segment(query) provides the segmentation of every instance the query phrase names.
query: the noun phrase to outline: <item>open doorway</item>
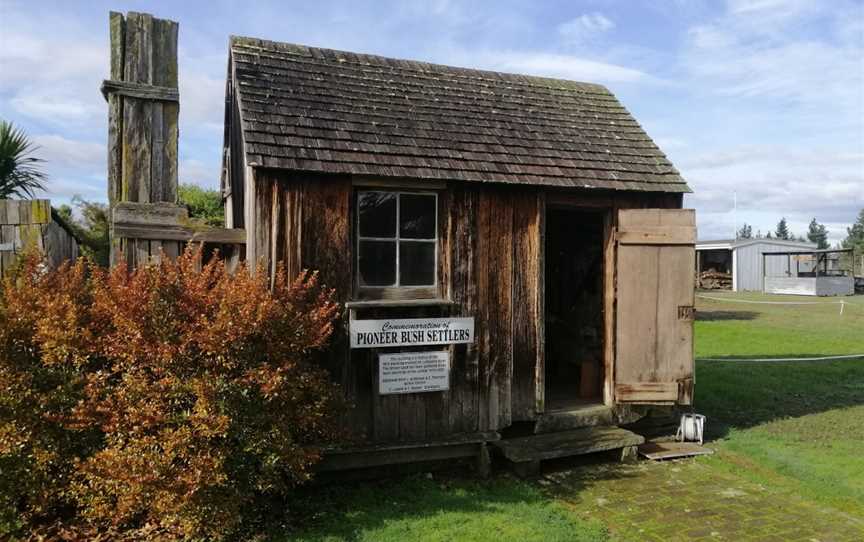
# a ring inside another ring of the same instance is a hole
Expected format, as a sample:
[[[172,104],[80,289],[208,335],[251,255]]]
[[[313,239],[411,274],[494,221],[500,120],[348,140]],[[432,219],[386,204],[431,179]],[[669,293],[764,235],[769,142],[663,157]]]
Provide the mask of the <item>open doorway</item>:
[[[546,336],[545,383],[545,402],[547,411],[571,409],[586,405],[602,403],[603,373],[603,224],[604,215],[602,211],[549,208],[547,212],[545,251],[545,322]]]

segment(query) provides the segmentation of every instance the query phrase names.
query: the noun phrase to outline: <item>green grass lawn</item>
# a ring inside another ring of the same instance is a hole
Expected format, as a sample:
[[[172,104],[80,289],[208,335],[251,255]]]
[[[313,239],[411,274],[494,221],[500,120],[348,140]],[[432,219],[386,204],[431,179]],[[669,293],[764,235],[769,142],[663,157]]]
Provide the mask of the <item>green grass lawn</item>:
[[[314,502],[310,502],[310,513],[302,515],[311,519],[302,531],[275,537],[273,541],[321,542],[350,541],[365,542],[398,542],[415,540],[448,542],[456,540],[470,542],[490,541],[500,542],[559,541],[586,542],[607,540],[607,535],[603,525],[583,521],[562,504],[548,498],[532,485],[509,478],[500,477],[487,482],[464,480],[433,481],[424,477],[411,477],[406,479],[335,487],[316,493]]]
[[[730,474],[787,494],[864,518],[864,359],[831,361],[751,362],[733,358],[758,357],[802,357],[837,354],[864,353],[864,296],[849,298],[841,316],[837,305],[761,305],[697,299],[696,357],[729,359],[717,362],[696,362],[696,411],[708,415],[708,428],[716,455],[695,460],[722,475]],[[573,494],[557,495],[532,484],[501,476],[485,481],[416,477],[314,488],[293,511],[301,529],[274,534],[273,541],[325,542],[348,541],[552,541],[601,541],[610,538],[604,526],[580,513],[582,489],[567,490]],[[747,300],[819,301],[823,299],[751,294],[707,294]]]
[[[746,293],[741,294],[704,292],[699,295],[728,298],[728,302],[697,298],[697,320],[695,324],[696,358],[772,357],[803,357],[836,354],[853,354],[864,353],[864,299],[860,296],[821,298],[802,296],[783,296]],[[843,315],[838,304],[788,305],[776,305],[740,303],[734,300],[756,301],[831,302],[845,301]]]
[[[864,379],[864,358],[834,361],[754,362],[743,361],[697,362],[696,409],[709,416],[709,430],[722,438],[714,443],[720,453],[708,460],[712,464],[766,485],[783,488],[851,513],[864,514]],[[842,316],[837,305],[749,305],[698,299],[697,304],[696,345],[697,357],[796,356],[864,353],[864,305],[861,296],[849,299]],[[827,298],[725,294],[738,299],[814,301]]]

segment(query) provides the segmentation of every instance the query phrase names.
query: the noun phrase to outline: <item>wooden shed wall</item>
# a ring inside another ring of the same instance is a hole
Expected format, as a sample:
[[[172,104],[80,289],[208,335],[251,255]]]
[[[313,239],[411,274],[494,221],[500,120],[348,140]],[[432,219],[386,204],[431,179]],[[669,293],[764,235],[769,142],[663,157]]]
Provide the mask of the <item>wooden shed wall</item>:
[[[377,354],[397,349],[349,349],[347,339],[348,309],[344,314],[323,362],[354,404],[345,423],[366,439],[377,442],[425,441],[460,433],[474,433],[502,429],[514,421],[534,419],[542,409],[543,331],[543,229],[547,192],[541,187],[453,183],[439,193],[439,235],[442,263],[439,276],[452,305],[355,309],[354,319],[475,316],[475,344],[451,346],[451,388],[445,392],[379,396],[377,388]],[[255,169],[253,224],[248,224],[250,248],[266,273],[272,273],[280,260],[292,276],[302,269],[318,269],[323,282],[336,290],[340,302],[351,300],[353,269],[352,231],[354,186],[349,176],[328,177]],[[627,194],[590,197],[557,193],[551,199],[556,205],[583,204],[612,207],[681,207],[681,195]]]
[[[78,241],[61,225],[52,216],[50,201],[42,199],[36,200],[8,200],[0,199],[0,277],[9,272],[16,263],[19,256],[31,246],[38,249],[44,253],[49,268],[55,268],[67,261],[74,261],[79,255]]]

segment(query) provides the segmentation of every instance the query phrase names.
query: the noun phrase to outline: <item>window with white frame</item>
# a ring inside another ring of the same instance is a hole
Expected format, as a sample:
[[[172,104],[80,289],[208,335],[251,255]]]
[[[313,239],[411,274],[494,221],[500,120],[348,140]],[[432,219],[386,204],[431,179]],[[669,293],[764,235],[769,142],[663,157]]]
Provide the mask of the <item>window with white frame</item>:
[[[357,193],[357,286],[363,290],[393,288],[416,289],[434,287],[437,282],[437,197],[436,193],[367,190]]]

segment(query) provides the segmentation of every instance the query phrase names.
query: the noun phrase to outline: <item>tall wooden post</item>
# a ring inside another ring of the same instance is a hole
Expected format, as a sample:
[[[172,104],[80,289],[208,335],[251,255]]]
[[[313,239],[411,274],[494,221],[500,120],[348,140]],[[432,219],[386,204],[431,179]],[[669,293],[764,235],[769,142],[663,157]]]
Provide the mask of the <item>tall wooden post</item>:
[[[170,205],[156,206],[167,208],[177,203],[178,122],[179,106],[177,49],[178,24],[173,21],[155,18],[150,14],[130,12],[125,18],[121,13],[110,12],[111,79],[103,82],[102,91],[109,104],[108,159],[108,193],[112,219],[117,205],[126,202],[158,204],[164,202]],[[176,257],[181,247],[181,241],[115,236],[112,225],[111,248],[111,263],[117,263],[122,253],[130,267],[156,260],[163,254]]]

